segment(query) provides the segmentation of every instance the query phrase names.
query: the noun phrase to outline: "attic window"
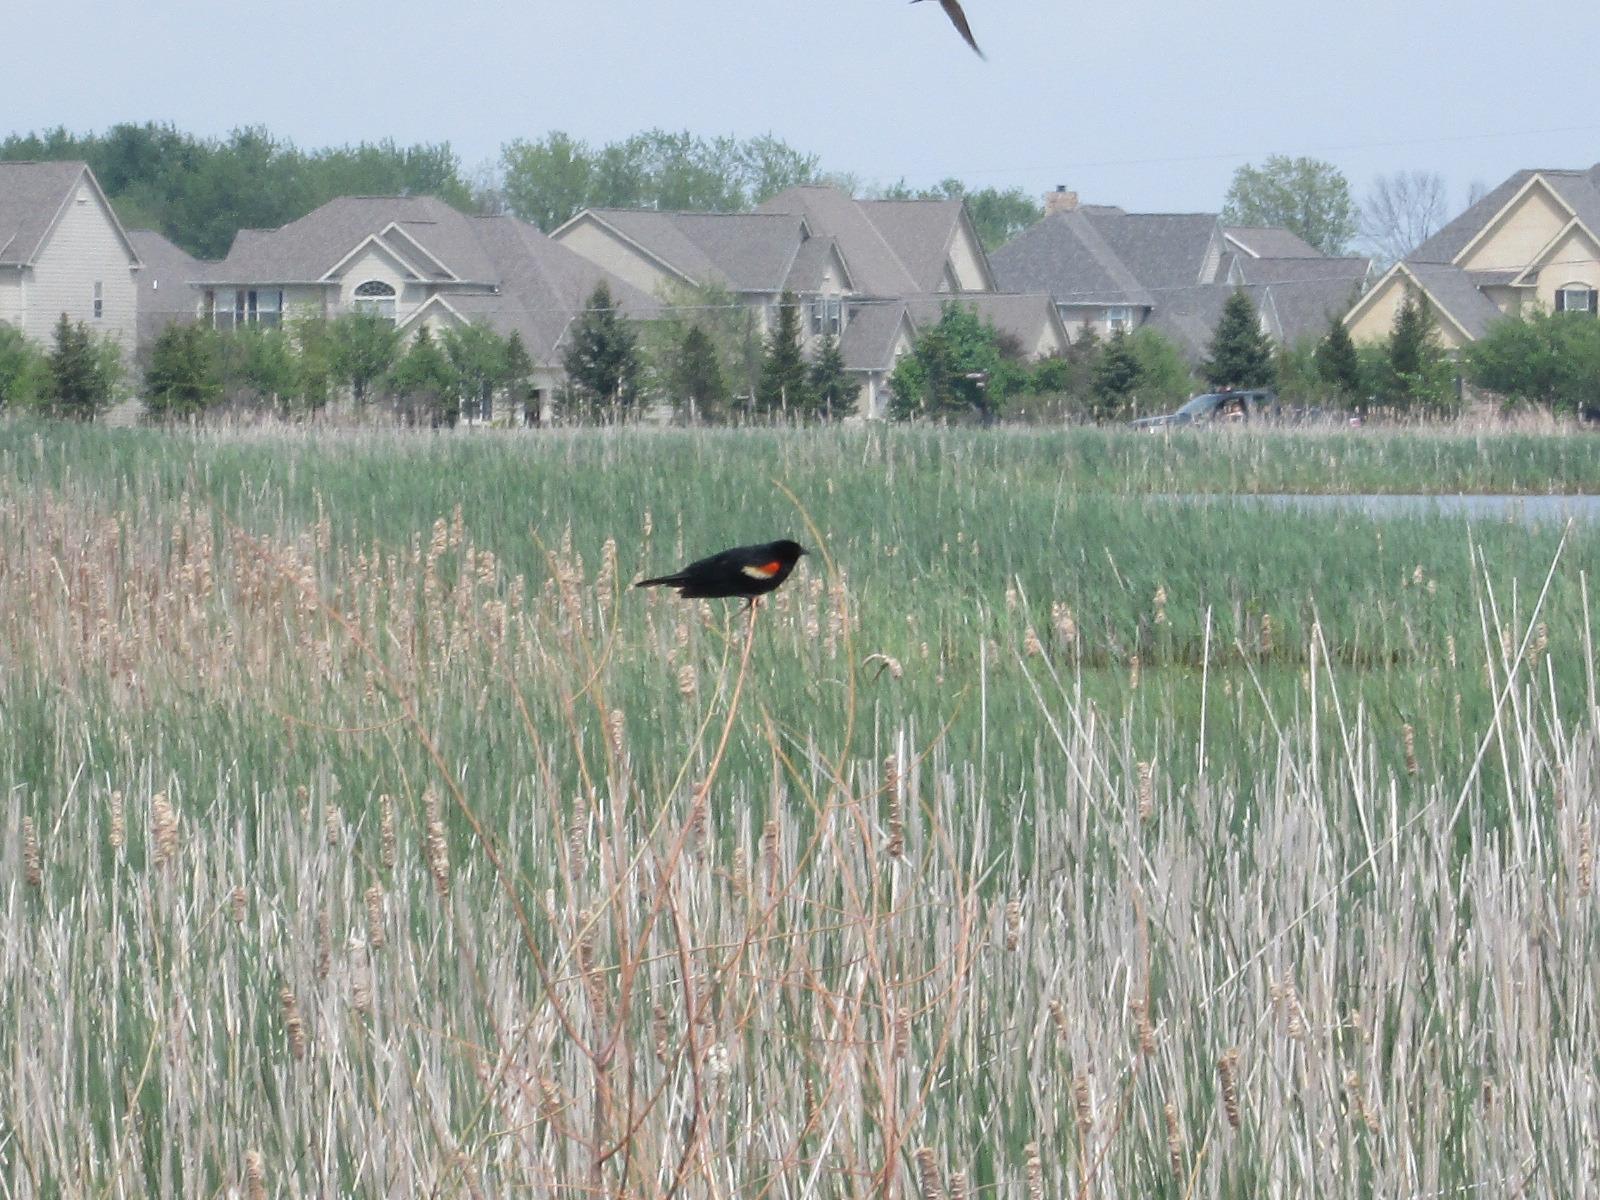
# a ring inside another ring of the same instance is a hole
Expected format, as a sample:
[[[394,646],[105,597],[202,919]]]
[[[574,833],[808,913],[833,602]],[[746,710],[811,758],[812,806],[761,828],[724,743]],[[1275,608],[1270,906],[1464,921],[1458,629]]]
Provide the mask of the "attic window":
[[[353,308],[357,313],[369,313],[391,321],[396,319],[396,291],[393,286],[383,281],[369,280],[358,285],[355,290]]]

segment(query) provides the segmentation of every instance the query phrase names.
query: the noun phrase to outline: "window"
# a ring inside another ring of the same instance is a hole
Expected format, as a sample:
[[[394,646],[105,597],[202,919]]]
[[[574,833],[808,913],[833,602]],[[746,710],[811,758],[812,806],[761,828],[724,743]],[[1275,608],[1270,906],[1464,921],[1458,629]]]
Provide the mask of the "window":
[[[814,298],[810,304],[810,331],[813,336],[829,335],[837,336],[841,333],[842,319],[842,302],[839,296]]]
[[[1133,319],[1133,308],[1128,306],[1115,306],[1107,308],[1106,313],[1108,332],[1112,333],[1121,332],[1126,333],[1131,332]]]
[[[1595,316],[1597,308],[1597,292],[1583,283],[1574,283],[1557,290],[1555,297],[1555,311],[1560,312],[1580,312]]]
[[[93,291],[93,317],[98,320],[103,318],[103,282],[95,281]]]
[[[229,330],[249,325],[278,326],[282,322],[283,292],[278,289],[239,289],[231,291],[205,291],[203,309],[214,329]]]
[[[358,285],[354,294],[353,310],[359,313],[368,313],[379,316],[392,322],[396,319],[396,290],[390,284],[375,280],[369,280]]]

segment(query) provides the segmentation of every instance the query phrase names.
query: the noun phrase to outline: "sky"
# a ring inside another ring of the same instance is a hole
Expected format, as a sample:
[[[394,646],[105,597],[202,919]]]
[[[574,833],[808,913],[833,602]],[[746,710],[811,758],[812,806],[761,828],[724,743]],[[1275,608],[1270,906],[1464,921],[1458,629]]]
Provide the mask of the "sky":
[[[151,119],[217,137],[241,125],[262,125],[305,148],[382,138],[451,143],[469,173],[495,160],[504,142],[560,130],[597,144],[652,127],[745,137],[770,132],[867,183],[927,184],[952,175],[975,187],[1071,188],[1085,201],[1144,211],[1216,211],[1236,167],[1276,153],[1322,157],[1344,170],[1359,201],[1379,173],[1415,168],[1441,173],[1458,208],[1474,183],[1492,185],[1520,167],[1586,167],[1600,160],[1600,113],[1591,102],[1600,8],[1593,0],[1349,0],[1311,5],[1259,0],[963,0],[987,62],[967,50],[936,5],[890,0],[388,0],[292,0],[228,5],[190,0],[10,0],[0,88],[0,132],[65,126],[81,132]]]

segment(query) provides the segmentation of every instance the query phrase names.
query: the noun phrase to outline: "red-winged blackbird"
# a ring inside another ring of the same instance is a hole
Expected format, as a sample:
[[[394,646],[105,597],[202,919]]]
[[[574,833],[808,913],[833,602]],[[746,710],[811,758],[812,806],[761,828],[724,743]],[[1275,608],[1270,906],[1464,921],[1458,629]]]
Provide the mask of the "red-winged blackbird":
[[[939,0],[941,7],[960,35],[980,58],[986,58],[976,42],[966,17],[958,0]],[[923,0],[911,0],[913,4]]]
[[[808,552],[793,540],[780,540],[770,543],[732,548],[694,562],[674,574],[639,581],[635,587],[666,586],[677,588],[682,598],[743,598],[752,602],[757,597],[773,591],[789,577],[799,558]]]

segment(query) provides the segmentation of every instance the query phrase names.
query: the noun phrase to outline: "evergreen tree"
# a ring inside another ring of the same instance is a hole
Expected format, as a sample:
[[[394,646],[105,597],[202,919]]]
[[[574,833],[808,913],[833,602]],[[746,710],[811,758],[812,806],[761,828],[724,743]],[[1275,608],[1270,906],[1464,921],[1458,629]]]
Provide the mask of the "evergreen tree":
[[[1362,393],[1362,381],[1359,355],[1347,327],[1340,317],[1330,317],[1328,332],[1318,344],[1314,353],[1314,360],[1318,376],[1335,390],[1341,398],[1348,401],[1359,399]]]
[[[918,335],[911,353],[901,358],[890,380],[891,398],[890,413],[896,420],[922,416],[938,418],[975,417],[986,425],[997,417],[1009,399],[1027,385],[1027,371],[1002,357],[1000,341],[993,327],[982,323],[973,311],[962,304],[946,304],[939,323]]]
[[[803,414],[811,410],[812,404],[808,374],[802,354],[798,298],[792,293],[785,291],[780,298],[777,323],[768,338],[756,393],[757,410],[768,414],[787,413]]]
[[[1272,386],[1276,380],[1273,349],[1269,339],[1261,330],[1257,311],[1243,289],[1234,292],[1226,302],[1208,350],[1208,356],[1202,368],[1206,380],[1214,387],[1258,388]]]
[[[673,401],[687,405],[700,420],[713,421],[725,416],[729,395],[715,348],[709,335],[699,324],[690,324],[683,332],[673,363],[669,382]]]
[[[535,366],[518,331],[513,330],[505,341],[505,385],[514,408],[513,412],[526,422],[537,423],[540,415],[537,411],[530,413],[530,406],[533,402],[530,379]]]
[[[98,346],[87,326],[81,321],[74,323],[63,312],[55,327],[52,348],[48,356],[49,378],[46,406],[56,415],[82,420],[91,420],[109,405],[115,385],[115,361],[109,358],[103,346]]]
[[[1118,328],[1106,342],[1093,368],[1091,391],[1093,402],[1091,413],[1096,420],[1116,419],[1124,415],[1131,407],[1140,382],[1140,364],[1127,334]]]
[[[605,282],[600,281],[589,299],[584,312],[573,325],[569,347],[564,357],[564,367],[568,378],[567,391],[570,399],[586,406],[606,405],[613,417],[620,419],[635,403],[640,366],[635,335],[621,316]]]
[[[145,408],[154,417],[183,419],[199,415],[217,403],[223,395],[223,368],[217,333],[203,325],[174,323],[163,330],[152,347],[150,363],[145,373]]]
[[[846,369],[838,337],[826,336],[820,343],[810,368],[809,379],[815,410],[824,419],[833,420],[847,415],[855,410],[859,389]]]
[[[358,407],[366,404],[368,388],[394,365],[399,354],[401,336],[393,322],[377,314],[357,312],[342,315],[330,322],[328,330],[331,356],[330,365],[335,379],[350,386],[353,400]]]
[[[1410,287],[1397,311],[1389,344],[1386,401],[1394,408],[1442,413],[1455,407],[1454,371],[1439,342],[1430,304]]]
[[[435,426],[442,423],[454,425],[460,413],[459,377],[428,327],[424,325],[406,352],[389,372],[386,385],[395,398],[398,409],[408,424],[415,424],[424,416]]]

